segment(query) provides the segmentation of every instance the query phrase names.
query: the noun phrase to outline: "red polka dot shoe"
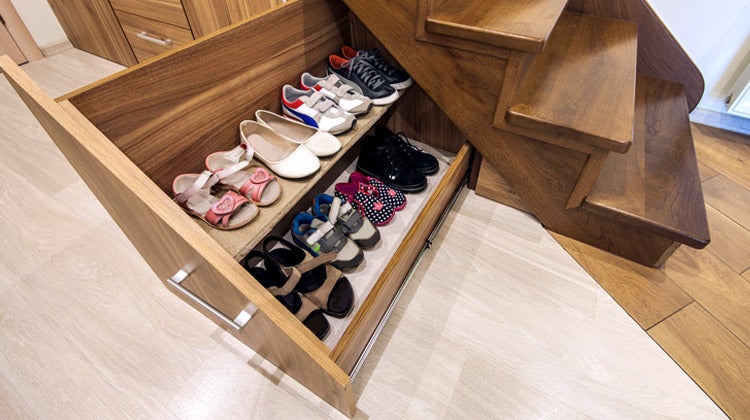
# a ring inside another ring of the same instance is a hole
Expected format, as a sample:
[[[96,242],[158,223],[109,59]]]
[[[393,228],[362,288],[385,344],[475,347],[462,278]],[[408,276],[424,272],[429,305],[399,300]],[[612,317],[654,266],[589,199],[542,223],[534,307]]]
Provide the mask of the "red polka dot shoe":
[[[360,172],[355,172],[350,175],[349,180],[351,182],[356,182],[370,185],[376,188],[380,198],[385,204],[391,206],[396,212],[404,208],[406,204],[406,197],[404,193],[385,184],[377,178],[365,175]]]
[[[352,182],[348,183],[338,183],[335,187],[335,196],[349,203],[370,220],[375,226],[382,226],[387,224],[393,219],[395,212],[394,208],[383,201],[375,187],[371,185],[358,182]]]

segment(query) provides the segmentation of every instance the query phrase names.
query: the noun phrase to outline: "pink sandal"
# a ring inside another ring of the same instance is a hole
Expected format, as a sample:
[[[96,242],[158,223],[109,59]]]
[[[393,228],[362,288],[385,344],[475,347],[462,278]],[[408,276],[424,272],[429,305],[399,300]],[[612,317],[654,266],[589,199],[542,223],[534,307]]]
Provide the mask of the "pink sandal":
[[[281,196],[281,188],[275,177],[266,169],[256,166],[249,167],[253,154],[252,149],[248,150],[247,145],[242,144],[229,151],[224,151],[213,153],[207,157],[205,163],[207,168],[217,176],[220,184],[230,187],[251,200],[255,204],[259,206],[267,206],[272,204]]]
[[[204,221],[213,227],[223,230],[237,229],[250,223],[258,214],[258,208],[245,197],[238,194],[230,189],[220,197],[211,194],[211,189],[220,179],[209,171],[205,171],[200,174],[183,174],[175,178],[172,187],[176,202],[184,208],[186,212]]]

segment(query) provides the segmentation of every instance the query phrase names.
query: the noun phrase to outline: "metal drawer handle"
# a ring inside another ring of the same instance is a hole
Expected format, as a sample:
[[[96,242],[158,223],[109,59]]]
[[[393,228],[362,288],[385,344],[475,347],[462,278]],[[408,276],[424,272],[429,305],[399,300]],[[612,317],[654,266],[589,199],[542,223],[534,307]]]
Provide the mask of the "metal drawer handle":
[[[254,305],[250,303],[241,311],[237,317],[233,320],[208,303],[204,300],[181,285],[181,282],[189,276],[189,273],[183,270],[180,270],[166,281],[191,300],[204,308],[220,319],[232,328],[238,332],[248,323],[257,309]]]
[[[149,35],[148,33],[144,31],[137,34],[137,37],[143,40],[156,44],[163,46],[168,46],[172,44],[172,40],[168,38],[166,39],[157,38]]]

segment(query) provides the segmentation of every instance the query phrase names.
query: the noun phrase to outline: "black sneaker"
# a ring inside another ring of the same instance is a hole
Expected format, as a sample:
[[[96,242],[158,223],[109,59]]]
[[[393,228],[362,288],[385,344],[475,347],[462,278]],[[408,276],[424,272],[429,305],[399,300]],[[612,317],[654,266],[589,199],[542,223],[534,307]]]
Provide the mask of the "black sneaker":
[[[404,161],[405,161],[413,168],[426,175],[431,175],[437,173],[439,166],[437,159],[435,157],[411,144],[406,135],[402,133],[395,134],[384,126],[376,126],[375,131],[375,136],[391,144],[399,153]]]
[[[359,57],[348,60],[339,56],[334,55],[330,55],[328,63],[328,74],[335,74],[339,76],[343,82],[358,88],[364,96],[369,97],[374,105],[386,105],[394,102],[398,99],[399,95],[398,91],[391,87],[387,81],[375,67],[367,61]]]
[[[392,65],[383,59],[379,49],[373,49],[368,51],[364,50],[357,50],[348,46],[344,46],[341,51],[345,59],[351,59],[355,57],[360,57],[374,66],[384,77],[393,89],[404,89],[412,85],[412,80],[408,74],[402,70]]]
[[[391,143],[374,136],[366,136],[361,141],[361,149],[357,165],[357,170],[367,175],[377,178],[391,187],[409,193],[422,191],[428,184],[425,175],[411,167]]]

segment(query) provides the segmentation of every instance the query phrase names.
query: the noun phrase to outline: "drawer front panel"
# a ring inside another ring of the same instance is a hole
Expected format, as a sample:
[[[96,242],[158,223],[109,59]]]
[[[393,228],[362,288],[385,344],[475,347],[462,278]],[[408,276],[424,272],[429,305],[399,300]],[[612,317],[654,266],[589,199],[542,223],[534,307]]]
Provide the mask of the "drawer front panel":
[[[154,20],[135,15],[125,12],[117,11],[117,15],[128,40],[139,62],[178,47],[193,40],[192,34],[189,30]]]
[[[180,0],[110,0],[111,5],[115,10],[129,13],[188,29],[190,29],[190,27]]]

